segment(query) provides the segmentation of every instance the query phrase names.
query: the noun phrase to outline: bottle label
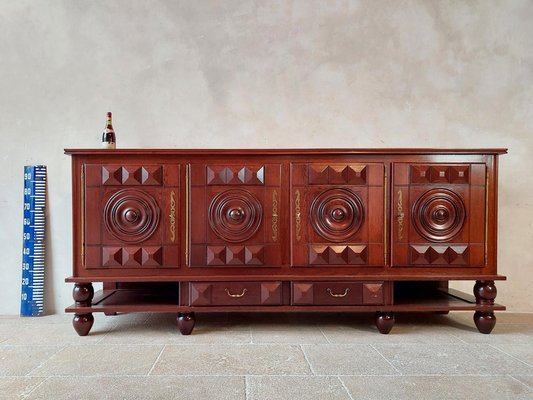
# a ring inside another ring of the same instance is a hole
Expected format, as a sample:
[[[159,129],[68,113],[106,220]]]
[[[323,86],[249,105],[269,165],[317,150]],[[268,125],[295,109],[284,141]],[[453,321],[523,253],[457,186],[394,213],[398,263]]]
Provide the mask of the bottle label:
[[[116,143],[112,142],[102,142],[102,146],[100,146],[104,149],[116,149]]]

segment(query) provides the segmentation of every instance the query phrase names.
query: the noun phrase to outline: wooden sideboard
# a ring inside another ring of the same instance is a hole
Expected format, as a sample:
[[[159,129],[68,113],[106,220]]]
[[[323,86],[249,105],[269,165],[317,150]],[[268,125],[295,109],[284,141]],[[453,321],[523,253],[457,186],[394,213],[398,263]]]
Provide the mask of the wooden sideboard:
[[[110,314],[125,312],[175,312],[181,334],[190,334],[195,324],[195,313],[245,311],[263,312],[376,311],[375,323],[380,333],[388,333],[393,327],[396,312],[419,311],[446,313],[453,310],[472,310],[478,331],[489,334],[496,323],[494,311],[506,308],[495,303],[496,287],[493,281],[506,279],[497,273],[497,179],[498,157],[506,149],[310,149],[216,150],[126,149],[114,150],[66,149],[72,157],[73,229],[73,275],[65,280],[74,284],[74,304],[65,310],[74,313],[73,325],[79,335],[87,335],[92,327],[94,311]],[[449,288],[450,280],[473,280],[473,296]],[[95,293],[92,282],[103,282],[103,289]]]

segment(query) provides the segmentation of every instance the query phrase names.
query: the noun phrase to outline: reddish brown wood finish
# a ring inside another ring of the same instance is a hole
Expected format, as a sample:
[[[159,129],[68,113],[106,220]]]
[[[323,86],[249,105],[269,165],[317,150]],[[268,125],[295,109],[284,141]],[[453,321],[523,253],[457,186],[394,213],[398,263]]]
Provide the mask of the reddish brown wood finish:
[[[177,322],[178,328],[183,335],[190,335],[194,327],[195,323],[195,314],[193,313],[179,313],[178,315]]]
[[[445,312],[461,308],[476,311],[476,326],[485,333],[495,321],[493,311],[504,307],[494,304],[495,290],[494,281],[506,278],[496,274],[497,158],[505,149],[317,149],[211,150],[130,149],[110,150],[71,149],[73,178],[73,276],[66,281],[76,283],[74,294],[75,304],[66,310],[76,313],[74,323],[81,335],[90,332],[93,311],[112,313],[130,311],[179,312],[178,325],[185,335],[193,331],[195,311],[351,311],[377,311],[376,324],[381,332],[389,332],[395,320],[388,312],[416,310]],[[445,290],[448,280],[477,280],[472,302]],[[412,297],[412,290],[396,290],[396,282],[421,282],[421,295]],[[101,298],[92,299],[92,281],[108,282]],[[131,285],[152,282],[154,286],[123,286],[121,282]]]
[[[395,317],[393,313],[391,312],[376,312],[375,321],[376,326],[381,334],[389,334],[392,329],[394,325],[395,321]]]

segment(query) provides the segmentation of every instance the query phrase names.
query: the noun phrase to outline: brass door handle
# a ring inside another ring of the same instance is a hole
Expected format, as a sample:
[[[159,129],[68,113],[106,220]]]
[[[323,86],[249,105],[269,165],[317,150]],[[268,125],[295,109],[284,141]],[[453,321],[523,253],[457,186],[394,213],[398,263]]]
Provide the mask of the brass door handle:
[[[342,298],[346,296],[350,290],[349,288],[346,288],[344,292],[345,293],[339,294],[334,294],[330,288],[327,288],[326,290],[331,297],[338,298]]]
[[[241,294],[231,294],[229,289],[227,288],[225,288],[225,291],[229,297],[236,298],[240,298],[244,296],[248,289],[244,288]]]

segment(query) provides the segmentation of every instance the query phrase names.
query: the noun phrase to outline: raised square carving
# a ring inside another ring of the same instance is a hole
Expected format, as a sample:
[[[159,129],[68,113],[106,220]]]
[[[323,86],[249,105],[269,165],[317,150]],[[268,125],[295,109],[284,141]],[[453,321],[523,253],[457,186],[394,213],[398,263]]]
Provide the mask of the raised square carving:
[[[122,266],[122,247],[102,247],[102,266],[107,267]]]
[[[102,185],[122,185],[122,167],[102,166],[101,172],[102,176]]]
[[[227,246],[226,249],[226,264],[229,265],[244,265],[245,263],[245,246]]]
[[[329,181],[329,167],[326,165],[316,165],[312,164],[314,165],[309,165],[308,170],[309,180],[309,184],[327,184]]]
[[[429,183],[430,181],[430,167],[426,165],[412,165],[411,168],[411,182],[414,183]]]
[[[469,183],[470,167],[466,165],[464,166],[451,166],[449,172],[450,183],[457,184],[465,184]]]
[[[313,293],[313,283],[305,283],[300,282],[296,283],[293,283],[292,304],[312,304],[314,296]]]
[[[206,261],[207,265],[226,265],[226,246],[207,246],[206,253]]]
[[[276,305],[281,304],[282,300],[281,291],[281,282],[269,282],[267,283],[261,283],[261,304],[264,305],[271,305],[269,304]]]
[[[190,306],[211,305],[212,289],[212,285],[208,283],[190,283]]]
[[[245,264],[248,265],[263,265],[264,261],[264,246],[260,245],[257,245],[253,246],[245,246]]]
[[[348,262],[348,255],[347,246],[329,246],[329,256],[328,263],[331,264],[347,264]]]
[[[449,168],[448,166],[436,165],[438,166],[433,166],[430,168],[431,180],[432,183],[449,183],[450,179],[449,178]]]
[[[351,246],[347,246],[346,250],[348,254],[348,264],[354,265],[367,264],[368,262],[368,249],[366,245],[355,245]]]
[[[383,283],[363,283],[363,304],[381,304],[384,302]]]
[[[329,248],[328,246],[324,246],[310,245],[309,248],[309,264],[329,264]]]

